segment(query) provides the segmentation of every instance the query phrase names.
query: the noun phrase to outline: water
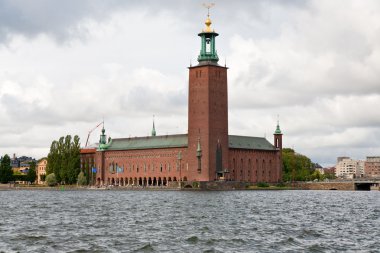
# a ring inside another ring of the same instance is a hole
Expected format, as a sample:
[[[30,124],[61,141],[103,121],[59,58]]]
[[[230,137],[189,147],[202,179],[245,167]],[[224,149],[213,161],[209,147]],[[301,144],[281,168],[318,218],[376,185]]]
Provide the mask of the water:
[[[341,251],[356,252],[380,252],[380,192],[301,191],[239,191],[217,192],[139,191],[57,191],[43,190],[15,191],[0,191],[0,251],[9,252],[337,252]]]

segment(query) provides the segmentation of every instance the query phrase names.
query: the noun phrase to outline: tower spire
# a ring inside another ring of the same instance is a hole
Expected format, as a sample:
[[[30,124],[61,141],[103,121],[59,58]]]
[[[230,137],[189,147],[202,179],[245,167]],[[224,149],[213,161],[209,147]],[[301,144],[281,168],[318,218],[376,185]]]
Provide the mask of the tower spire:
[[[154,118],[154,114],[153,116],[153,128],[152,126],[151,136],[156,136],[155,123]]]

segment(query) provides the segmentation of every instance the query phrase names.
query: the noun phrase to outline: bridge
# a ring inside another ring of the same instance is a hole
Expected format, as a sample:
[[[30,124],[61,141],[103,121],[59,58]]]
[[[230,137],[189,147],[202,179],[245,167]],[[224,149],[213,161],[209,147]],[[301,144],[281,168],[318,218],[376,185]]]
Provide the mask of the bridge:
[[[380,190],[380,178],[358,178],[350,180],[334,180],[318,182],[298,182],[294,185],[298,188],[312,190],[340,190],[357,191],[361,191]]]
[[[365,178],[357,178],[353,180],[355,186],[355,190],[362,190],[366,191],[373,190],[380,190],[380,179],[374,178],[375,179]]]

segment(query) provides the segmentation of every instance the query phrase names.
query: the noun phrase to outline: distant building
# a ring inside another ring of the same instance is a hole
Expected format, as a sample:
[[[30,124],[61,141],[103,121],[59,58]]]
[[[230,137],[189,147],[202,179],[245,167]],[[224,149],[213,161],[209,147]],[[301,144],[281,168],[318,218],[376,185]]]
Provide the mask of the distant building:
[[[47,158],[40,158],[42,159],[38,160],[36,168],[37,180],[37,184],[44,184],[45,180],[46,172],[47,162]]]
[[[348,157],[338,157],[335,173],[337,177],[346,179],[350,179],[364,176],[364,161],[359,160],[355,160]]]
[[[335,175],[336,168],[334,167],[330,167],[322,169],[324,170],[324,174],[327,175],[332,175],[336,176]]]
[[[344,160],[345,159],[350,159],[350,157],[343,156],[341,157],[337,157],[337,163],[338,163]]]
[[[365,162],[364,165],[364,173],[366,177],[379,178],[380,178],[380,156],[370,156],[368,157],[367,157]]]
[[[323,174],[324,176],[325,172],[324,168],[317,168],[314,170],[318,171],[322,176]]]
[[[12,170],[14,174],[22,174],[26,175],[28,173],[30,166],[29,164],[20,164],[20,166],[18,167],[13,167]]]
[[[29,166],[29,163],[34,162],[36,162],[36,158],[35,160],[34,158],[25,156],[17,157],[16,154],[13,154],[13,157],[11,159],[11,164],[12,168],[16,168],[25,167]]]

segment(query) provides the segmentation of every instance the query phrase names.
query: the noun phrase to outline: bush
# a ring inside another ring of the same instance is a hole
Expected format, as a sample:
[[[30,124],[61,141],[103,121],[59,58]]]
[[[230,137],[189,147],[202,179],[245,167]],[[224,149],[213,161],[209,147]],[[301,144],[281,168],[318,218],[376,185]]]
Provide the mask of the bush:
[[[281,182],[277,184],[277,187],[287,187],[287,184],[283,183],[285,182]]]
[[[77,180],[78,185],[83,186],[87,185],[87,180],[83,172],[83,171],[79,173]]]
[[[199,182],[193,182],[192,185],[193,188],[199,188]]]
[[[46,176],[46,181],[47,185],[52,187],[53,186],[57,185],[57,182],[56,177],[54,173],[52,173]]]
[[[14,174],[13,176],[13,180],[16,181],[27,181],[27,175],[21,174]]]
[[[257,182],[257,187],[265,188],[270,186],[269,185],[269,184],[264,182],[259,182],[258,184]]]

